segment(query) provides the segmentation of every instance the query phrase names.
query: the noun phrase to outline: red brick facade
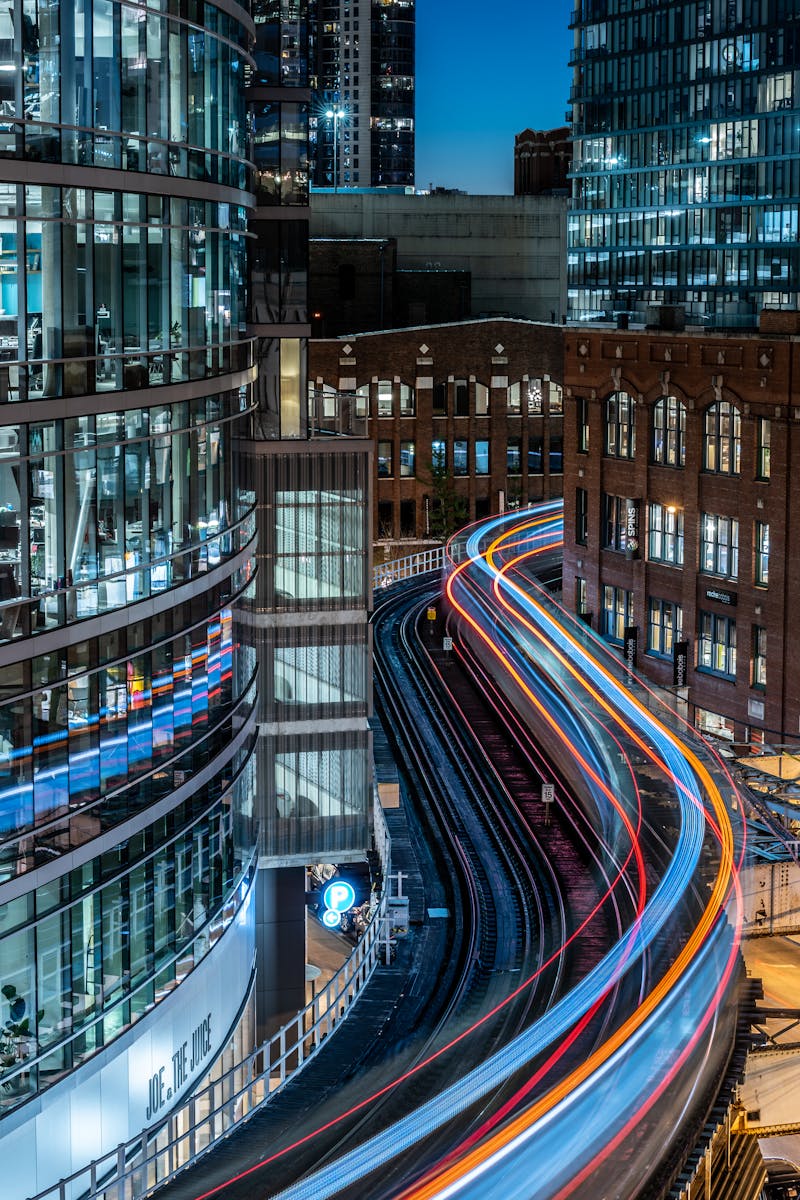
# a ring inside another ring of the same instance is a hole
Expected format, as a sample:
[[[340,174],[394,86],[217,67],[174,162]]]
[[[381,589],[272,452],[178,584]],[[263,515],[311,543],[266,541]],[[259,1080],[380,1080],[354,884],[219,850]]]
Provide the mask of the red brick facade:
[[[786,334],[798,331],[796,315],[778,329],[765,312],[759,335],[617,331],[597,328],[565,329],[565,520],[564,597],[568,608],[583,605],[594,629],[609,634],[609,604],[617,603],[617,635],[621,619],[638,630],[638,670],[661,684],[673,684],[673,654],[658,655],[652,645],[664,631],[656,626],[664,605],[682,609],[682,640],[688,643],[688,701],[708,729],[716,723],[705,712],[729,718],[728,733],[738,737],[796,740],[800,729],[800,641],[791,630],[800,613],[800,554],[794,551],[795,497],[800,497],[800,481],[790,484],[800,458],[799,340]],[[607,400],[623,392],[635,400],[635,456],[625,458],[627,430],[618,428],[619,407]],[[656,561],[676,552],[659,534],[659,524],[683,517],[683,565]],[[637,502],[639,528],[622,530],[622,545],[615,543],[615,500]],[[665,440],[655,424],[668,410],[661,397],[674,397],[668,408],[674,418],[683,407],[685,429]],[[764,526],[768,526],[768,568],[765,573]],[[730,544],[738,530],[738,566]],[[586,511],[584,540],[579,509]]]
[[[490,319],[311,341],[309,355],[309,376],[311,387],[331,387],[347,393],[365,387],[370,391],[368,432],[377,445],[376,462],[374,532],[379,557],[394,558],[414,552],[419,545],[432,540],[431,517],[432,492],[431,467],[433,441],[445,442],[447,467],[470,520],[498,512],[500,508],[561,494],[562,426],[560,382],[563,376],[563,332],[560,327],[506,319]],[[378,381],[391,382],[392,400],[378,401]],[[414,394],[403,402],[407,412],[401,416],[401,384]],[[415,464],[410,474],[408,445],[413,443]],[[507,469],[519,449],[519,469]],[[488,461],[478,459],[488,442]],[[517,384],[521,400],[513,393]]]

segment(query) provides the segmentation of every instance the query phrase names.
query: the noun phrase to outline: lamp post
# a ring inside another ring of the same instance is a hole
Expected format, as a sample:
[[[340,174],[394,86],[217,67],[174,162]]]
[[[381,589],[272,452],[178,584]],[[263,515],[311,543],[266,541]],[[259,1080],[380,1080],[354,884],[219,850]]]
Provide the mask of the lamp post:
[[[333,121],[333,189],[336,193],[338,184],[338,124],[339,120],[344,119],[347,113],[342,109],[328,109],[325,116]]]

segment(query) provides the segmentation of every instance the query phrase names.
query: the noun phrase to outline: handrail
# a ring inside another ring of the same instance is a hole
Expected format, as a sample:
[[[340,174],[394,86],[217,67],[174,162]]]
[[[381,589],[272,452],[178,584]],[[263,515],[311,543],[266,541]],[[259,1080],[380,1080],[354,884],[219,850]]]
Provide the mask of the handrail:
[[[373,572],[373,589],[386,588],[399,581],[411,578],[419,574],[441,570],[447,562],[445,551],[445,546],[442,545],[399,559],[374,567]]]
[[[157,1129],[149,1129],[34,1196],[29,1200],[70,1200],[79,1190],[84,1200],[136,1200],[174,1178],[247,1121],[276,1094],[316,1055],[326,1039],[346,1016],[368,982],[385,947],[389,870],[389,840],[381,805],[375,792],[376,846],[383,863],[383,891],[362,938],[341,968],[299,1013],[239,1063],[195,1093]]]

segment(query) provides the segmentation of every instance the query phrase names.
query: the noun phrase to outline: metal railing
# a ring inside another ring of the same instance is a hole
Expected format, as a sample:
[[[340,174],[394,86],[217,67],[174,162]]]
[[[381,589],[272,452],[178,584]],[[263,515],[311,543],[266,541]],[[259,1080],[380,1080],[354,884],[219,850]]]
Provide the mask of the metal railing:
[[[197,1091],[156,1130],[147,1130],[38,1194],[30,1200],[70,1200],[79,1194],[83,1200],[137,1200],[165,1184],[241,1126],[288,1083],[312,1059],[361,994],[386,947],[389,864],[389,839],[377,794],[375,801],[376,846],[383,865],[383,892],[364,934],[343,966],[297,1015],[244,1059]]]
[[[419,574],[441,570],[446,562],[446,546],[437,546],[400,559],[376,566],[373,571],[373,588],[377,589],[389,587],[393,584],[413,577]]]

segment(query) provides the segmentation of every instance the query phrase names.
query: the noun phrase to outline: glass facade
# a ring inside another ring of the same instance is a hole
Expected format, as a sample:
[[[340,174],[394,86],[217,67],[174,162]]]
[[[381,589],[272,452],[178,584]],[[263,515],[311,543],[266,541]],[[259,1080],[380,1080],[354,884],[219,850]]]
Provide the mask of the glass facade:
[[[797,308],[800,285],[800,245],[798,241],[798,198],[800,194],[800,132],[793,0],[659,0],[645,9],[626,0],[580,0],[575,10],[572,102],[573,206],[569,215],[568,302],[571,319],[610,319],[624,312],[646,320],[648,304],[683,305],[688,316],[710,326],[754,325],[762,307]]]
[[[105,1051],[134,1023],[180,1004],[181,985],[210,954],[249,900],[256,861],[255,765],[256,661],[241,624],[254,590],[256,503],[240,476],[236,445],[251,419],[255,358],[246,326],[247,222],[251,198],[243,79],[253,27],[246,12],[201,3],[168,13],[96,0],[93,5],[13,0],[0,17],[0,277],[0,1013],[0,1117]],[[252,980],[236,981],[244,1002]]]

